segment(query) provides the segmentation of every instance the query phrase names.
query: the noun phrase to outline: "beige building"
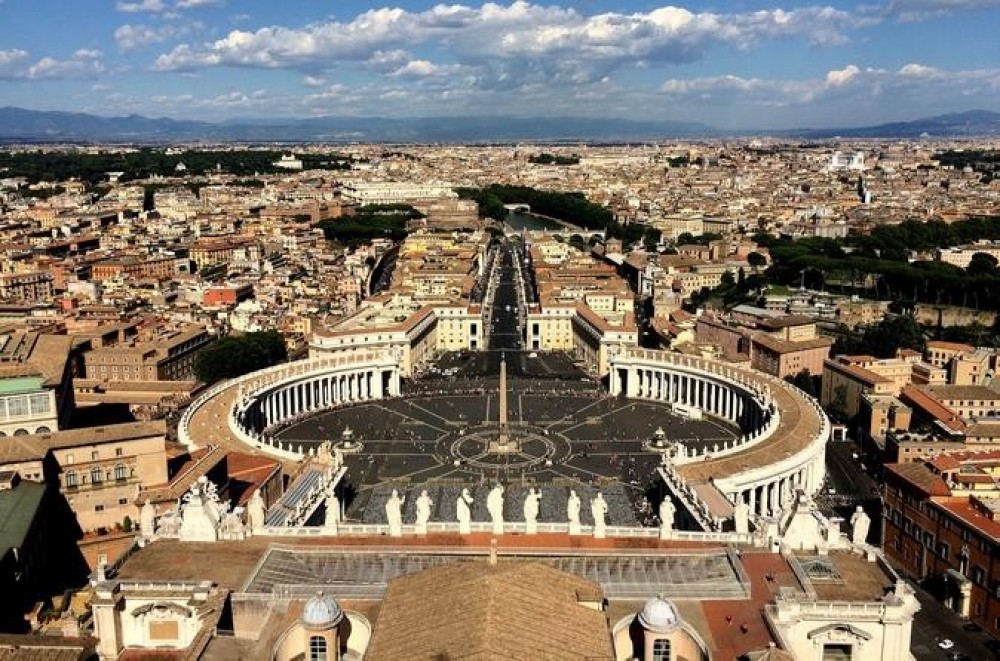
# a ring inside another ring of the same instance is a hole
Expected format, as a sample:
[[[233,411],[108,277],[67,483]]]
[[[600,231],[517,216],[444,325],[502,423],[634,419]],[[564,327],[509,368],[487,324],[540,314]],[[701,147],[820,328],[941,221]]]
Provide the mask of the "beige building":
[[[748,358],[754,368],[780,378],[797,375],[804,370],[816,377],[823,373],[823,364],[833,343],[832,339],[818,336],[816,324],[812,319],[791,315],[758,318],[747,327],[703,314],[696,322],[696,341],[718,346],[723,354],[731,359]]]
[[[0,299],[7,300],[23,301],[31,303],[36,303],[46,301],[53,295],[53,278],[50,272],[29,272],[23,273],[0,274]]]
[[[329,326],[316,326],[310,340],[310,357],[316,357],[331,353],[362,353],[376,349],[388,349],[398,354],[402,376],[408,377],[431,362],[443,351],[474,350],[485,348],[482,311],[478,305],[467,306],[446,304],[424,305],[407,294],[387,295],[371,297],[352,315]]]
[[[83,531],[93,531],[101,528],[112,529],[127,517],[134,523],[139,522],[139,510],[134,501],[142,488],[166,483],[168,479],[164,421],[130,423],[94,428],[59,432],[39,437],[25,437],[25,443],[46,446],[58,471],[59,486],[76,515]]]
[[[900,389],[892,378],[885,376],[866,368],[877,360],[871,357],[838,356],[824,361],[820,401],[823,406],[836,411],[849,418],[857,414],[860,408],[862,397],[866,395],[897,395]]]
[[[194,379],[193,368],[195,353],[212,340],[204,326],[192,325],[177,331],[168,331],[157,337],[149,339],[131,338],[124,343],[92,349],[85,354],[86,378],[97,381],[181,381]]]

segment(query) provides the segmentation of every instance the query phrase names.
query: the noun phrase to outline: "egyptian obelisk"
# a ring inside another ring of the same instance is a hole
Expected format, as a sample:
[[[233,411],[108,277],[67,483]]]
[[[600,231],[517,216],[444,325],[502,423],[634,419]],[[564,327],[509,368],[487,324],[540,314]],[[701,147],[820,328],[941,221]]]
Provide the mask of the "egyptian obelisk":
[[[496,440],[490,444],[490,452],[501,454],[514,453],[518,452],[518,445],[509,433],[508,424],[507,395],[506,365],[505,354],[502,354],[500,365],[499,400],[499,428]]]

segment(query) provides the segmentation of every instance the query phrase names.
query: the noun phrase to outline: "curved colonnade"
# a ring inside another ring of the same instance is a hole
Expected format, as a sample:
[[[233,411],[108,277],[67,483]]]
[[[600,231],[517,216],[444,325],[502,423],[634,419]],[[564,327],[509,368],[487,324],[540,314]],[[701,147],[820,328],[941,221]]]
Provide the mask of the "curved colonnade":
[[[817,402],[787,382],[718,362],[652,350],[626,349],[611,361],[610,394],[665,402],[701,411],[738,425],[744,431],[739,439],[699,450],[678,444],[663,450],[669,460],[666,474],[675,479],[708,519],[729,518],[732,506],[742,499],[754,514],[768,517],[789,506],[800,491],[810,496],[818,491],[824,477],[825,445],[830,432],[830,423]],[[283,460],[298,460],[314,452],[279,441],[269,433],[280,426],[331,408],[400,395],[400,372],[397,356],[387,350],[335,354],[269,368],[212,387],[191,404],[182,417],[179,427],[180,442],[196,447],[219,442],[237,449],[254,448]],[[707,497],[706,490],[719,492],[729,509],[723,511]]]
[[[283,460],[298,460],[313,453],[275,439],[269,432],[277,427],[327,409],[400,395],[401,376],[398,361],[391,351],[364,351],[328,355],[321,358],[302,360],[265,369],[214,386],[197,398],[184,413],[178,426],[179,441],[192,448],[220,442],[236,449],[245,449],[249,446]]]
[[[627,349],[612,361],[610,380],[611,393],[639,399],[650,399],[697,408],[713,416],[739,425],[744,432],[737,441],[696,452],[681,448],[670,459],[669,474],[678,478],[689,495],[706,496],[700,485],[712,486],[731,506],[742,500],[756,516],[770,516],[791,505],[800,491],[810,496],[819,491],[825,475],[825,446],[830,434],[830,422],[816,401],[791,384],[758,372],[751,372],[718,362],[677,354],[641,349]]]

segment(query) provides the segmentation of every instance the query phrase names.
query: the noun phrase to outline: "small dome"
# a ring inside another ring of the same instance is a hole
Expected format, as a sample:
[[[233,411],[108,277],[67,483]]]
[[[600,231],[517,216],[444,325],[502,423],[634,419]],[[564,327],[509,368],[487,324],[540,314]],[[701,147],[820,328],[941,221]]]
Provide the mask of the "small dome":
[[[343,614],[336,600],[331,596],[326,595],[322,592],[319,592],[305,603],[301,617],[302,625],[314,629],[331,627],[339,623],[342,618]]]
[[[649,600],[644,606],[639,616],[639,620],[643,627],[647,629],[659,632],[663,632],[675,629],[678,626],[679,618],[673,605],[661,596],[658,596]]]

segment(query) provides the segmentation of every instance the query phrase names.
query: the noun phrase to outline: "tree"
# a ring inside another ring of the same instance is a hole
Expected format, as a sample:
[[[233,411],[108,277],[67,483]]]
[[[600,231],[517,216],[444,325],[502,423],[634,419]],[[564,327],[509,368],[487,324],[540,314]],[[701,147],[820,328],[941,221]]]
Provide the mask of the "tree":
[[[847,385],[841,384],[834,389],[834,396],[830,406],[831,409],[843,415],[846,414],[847,400]]]
[[[287,360],[287,348],[281,334],[275,330],[243,334],[239,336],[233,335],[222,338],[201,349],[195,357],[194,366],[195,375],[200,381],[210,384],[223,379],[235,378],[244,374],[271,366]]]
[[[984,252],[975,252],[972,256],[969,264],[966,270],[969,275],[978,275],[995,276],[997,272],[998,259],[992,255]]]
[[[795,375],[785,377],[785,380],[794,385],[809,395],[814,397],[818,396],[819,389],[817,387],[817,381],[820,377],[814,377],[808,369],[803,369]]]
[[[643,235],[643,243],[644,249],[648,252],[656,252],[657,248],[662,236],[661,230],[654,228],[647,228]]]
[[[764,266],[767,264],[767,260],[765,256],[758,252],[755,251],[748,253],[747,260],[750,266],[753,267],[755,274],[759,268]]]
[[[730,287],[735,284],[735,277],[731,271],[727,271],[722,274],[721,279],[721,284],[725,286]]]

